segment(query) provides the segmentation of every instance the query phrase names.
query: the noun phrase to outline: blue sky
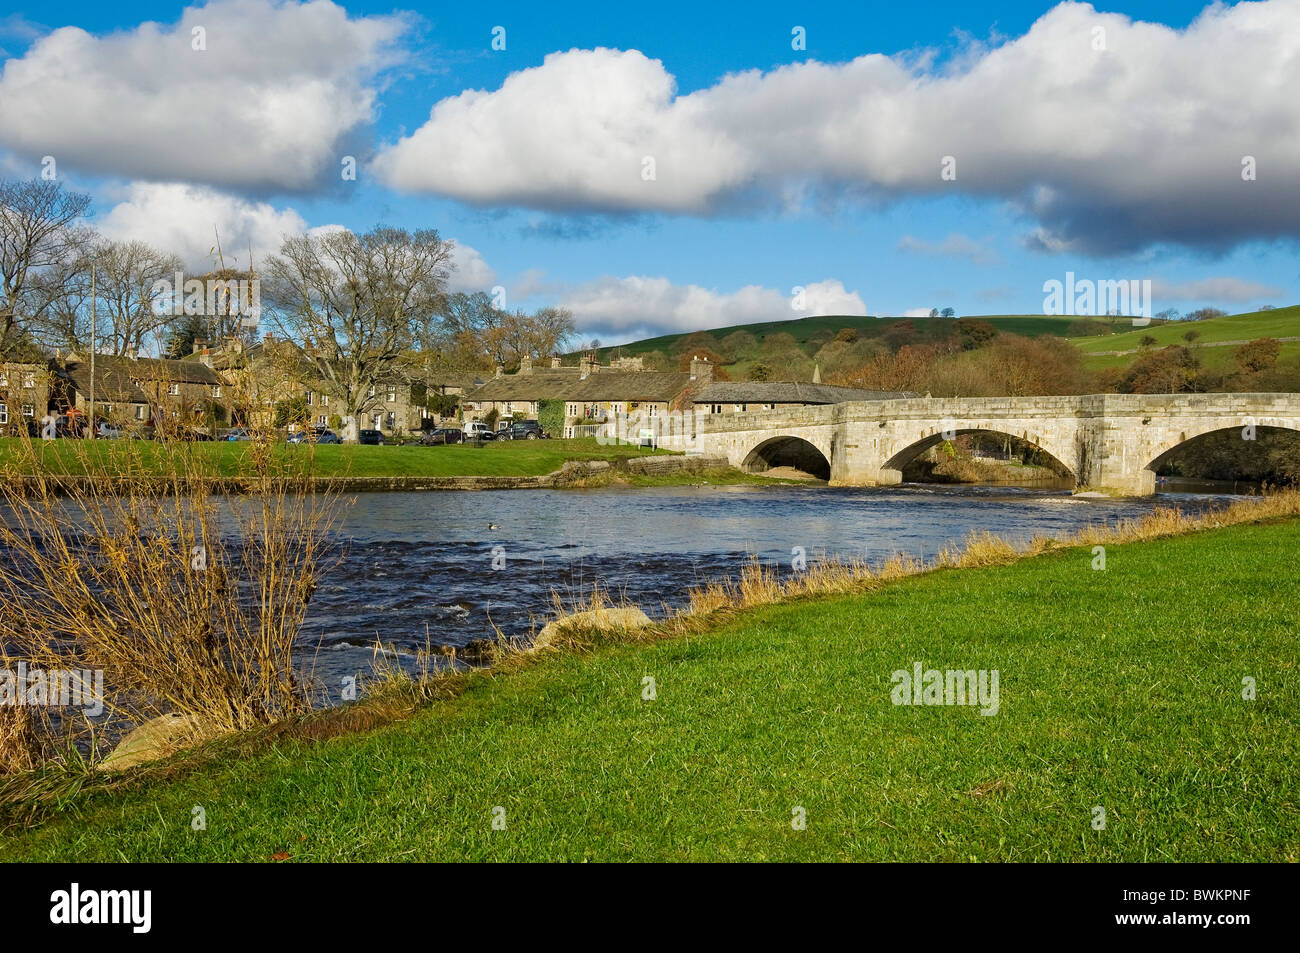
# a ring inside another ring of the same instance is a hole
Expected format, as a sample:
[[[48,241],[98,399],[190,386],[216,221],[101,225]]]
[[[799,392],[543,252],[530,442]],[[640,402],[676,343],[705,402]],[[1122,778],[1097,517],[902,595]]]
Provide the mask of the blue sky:
[[[829,310],[892,315],[951,305],[961,314],[1042,312],[1043,282],[1071,271],[1084,278],[1153,280],[1155,310],[1216,305],[1232,311],[1296,301],[1299,136],[1296,4],[1277,1],[1204,10],[1196,3],[1041,4],[1020,2],[805,5],[764,3],[710,10],[697,3],[466,6],[434,12],[383,5],[222,0],[206,5],[68,3],[0,16],[0,175],[33,175],[51,155],[63,180],[94,195],[97,220],[107,233],[173,247],[197,268],[217,225],[226,247],[270,254],[285,231],[332,225],[434,227],[463,247],[458,287],[504,287],[509,307],[571,306],[583,335],[608,343],[652,333]],[[337,170],[342,156],[357,157],[358,178],[344,181]],[[793,27],[805,28],[806,50],[791,49]],[[191,50],[194,26],[205,29],[205,50]],[[791,305],[794,287],[808,288],[802,312]],[[495,26],[505,27],[505,50],[491,49]],[[1247,155],[1259,170],[1249,182],[1239,172]],[[955,178],[941,179],[943,157],[954,157]]]

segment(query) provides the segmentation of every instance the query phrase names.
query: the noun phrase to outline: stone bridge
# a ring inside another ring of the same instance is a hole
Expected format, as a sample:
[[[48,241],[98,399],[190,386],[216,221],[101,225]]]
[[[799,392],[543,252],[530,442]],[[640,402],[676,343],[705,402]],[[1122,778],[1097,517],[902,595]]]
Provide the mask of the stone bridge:
[[[1071,473],[1077,485],[1135,495],[1154,492],[1156,470],[1165,455],[1187,441],[1215,431],[1238,430],[1246,440],[1265,427],[1300,430],[1300,394],[1258,394],[1102,395],[998,398],[926,398],[854,402],[733,414],[689,415],[677,426],[660,427],[661,447],[726,457],[733,466],[760,471],[776,460],[828,475],[831,485],[854,486],[892,485],[901,481],[903,467],[924,450],[956,435],[978,432],[1013,435],[1050,455]]]

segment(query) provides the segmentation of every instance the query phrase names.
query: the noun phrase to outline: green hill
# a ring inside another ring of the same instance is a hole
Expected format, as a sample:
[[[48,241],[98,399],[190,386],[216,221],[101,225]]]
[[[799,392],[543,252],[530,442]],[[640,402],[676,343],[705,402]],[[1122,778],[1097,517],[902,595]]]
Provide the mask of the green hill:
[[[1286,307],[1190,322],[1183,321],[1162,325],[1137,328],[1117,334],[1094,336],[1076,339],[1074,343],[1087,355],[1087,366],[1093,369],[1125,366],[1132,362],[1146,338],[1155,339],[1154,348],[1193,343],[1203,366],[1221,370],[1231,363],[1235,349],[1240,343],[1265,337],[1279,338],[1283,341],[1281,359],[1300,354],[1300,340],[1285,340],[1290,337],[1300,339],[1300,306]],[[1193,331],[1197,336],[1193,342],[1188,342],[1184,336]]]

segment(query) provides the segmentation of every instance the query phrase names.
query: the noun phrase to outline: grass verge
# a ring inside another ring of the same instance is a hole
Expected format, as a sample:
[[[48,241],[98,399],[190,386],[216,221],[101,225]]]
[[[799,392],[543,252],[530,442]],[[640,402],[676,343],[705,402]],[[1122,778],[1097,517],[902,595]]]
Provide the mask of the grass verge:
[[[301,723],[361,718],[365,734],[284,731],[256,746],[234,738],[199,755],[202,771],[162,765],[109,789],[72,793],[44,823],[2,835],[3,857],[32,860],[554,860],[1300,860],[1300,734],[1295,642],[1300,603],[1289,584],[1300,534],[1292,500],[1258,504],[1257,516],[1291,519],[1253,525],[1246,510],[1196,520],[1161,515],[1114,530],[1088,530],[1063,549],[1038,541],[1032,559],[989,537],[944,558],[948,568],[919,574],[901,563],[869,577],[843,569],[786,590],[761,575],[666,626],[602,642],[574,633],[574,653],[507,658],[501,667],[433,683],[436,701],[391,724],[361,706]],[[988,718],[972,707],[903,707],[890,704],[891,673],[919,661],[928,667],[999,670],[1000,711]],[[1097,571],[1093,544],[1106,546],[1106,570]],[[195,806],[205,809],[206,830],[190,827]],[[1106,809],[1106,830],[1092,828],[1096,806]],[[795,808],[806,811],[806,831],[790,824]],[[1256,680],[1255,700],[1242,698],[1246,677]],[[1219,525],[1216,532],[1169,535]]]

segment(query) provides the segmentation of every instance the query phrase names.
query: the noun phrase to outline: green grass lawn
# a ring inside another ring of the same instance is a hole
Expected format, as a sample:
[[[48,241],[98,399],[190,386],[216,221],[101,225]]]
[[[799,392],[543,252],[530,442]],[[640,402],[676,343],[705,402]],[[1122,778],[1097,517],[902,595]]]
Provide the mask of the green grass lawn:
[[[513,441],[488,442],[482,445],[420,446],[323,445],[316,448],[316,471],[319,476],[388,477],[529,476],[552,473],[569,460],[610,460],[629,455],[643,455],[652,451],[632,446],[601,445],[593,438],[563,440]],[[98,441],[88,447],[84,441],[59,440],[40,443],[39,451],[51,472],[71,474],[124,469],[131,460],[148,469],[156,466],[166,448],[151,441]],[[250,444],[218,442],[189,444],[187,448],[211,461],[220,476],[236,477],[245,471]],[[19,438],[0,439],[0,467],[21,458]],[[276,450],[288,460],[305,459],[310,449],[299,445],[280,444]],[[94,454],[88,468],[84,453]]]
[[[750,612],[706,635],[562,657],[502,677],[477,676],[466,694],[383,729],[313,744],[295,741],[124,793],[81,795],[40,826],[0,837],[0,857],[24,860],[266,860],[282,852],[294,860],[985,860],[1192,861],[1300,860],[1300,674],[1297,669],[1300,599],[1293,584],[1300,521],[1108,547],[1106,572],[1092,571],[1092,553],[1081,548],[992,569],[947,571],[901,581],[872,594],[790,604]],[[987,718],[971,707],[906,707],[890,704],[890,673],[918,661],[928,668],[995,669],[1000,673],[1000,712]],[[193,807],[206,810],[207,830],[191,830]],[[1258,698],[1242,700],[1244,676],[1256,679]],[[646,676],[656,680],[657,699],[641,699]],[[1106,829],[1093,830],[1094,807],[1106,809]],[[792,829],[794,809],[806,811],[806,830]],[[506,829],[492,829],[498,807]]]
[[[1074,343],[1086,353],[1117,350],[1135,350],[1140,348],[1142,339],[1149,336],[1155,339],[1158,347],[1187,344],[1182,335],[1191,330],[1199,332],[1200,336],[1195,343],[1199,345],[1223,341],[1246,341],[1264,337],[1300,337],[1300,305],[1265,311],[1234,315],[1194,322],[1174,322],[1166,325],[1135,328],[1122,333],[1075,339]],[[1231,352],[1230,347],[1206,349]]]
[[[854,328],[867,337],[882,336],[893,325],[905,320],[913,324],[924,341],[950,332],[952,319],[936,318],[888,318],[865,316],[835,316],[831,315],[721,327],[706,331],[719,341],[735,331],[752,333],[760,342],[769,334],[789,333],[801,348],[810,354],[817,349],[810,346],[811,339],[820,334],[833,334],[844,328]],[[989,322],[1003,331],[1029,336],[1049,334],[1064,335],[1066,326],[1080,319],[1075,316],[1030,315],[979,315],[972,318]],[[677,353],[682,341],[690,334],[680,333],[656,337],[598,350],[603,361],[615,350],[630,356],[661,350],[667,354]],[[761,355],[740,355],[738,361],[753,363]]]

